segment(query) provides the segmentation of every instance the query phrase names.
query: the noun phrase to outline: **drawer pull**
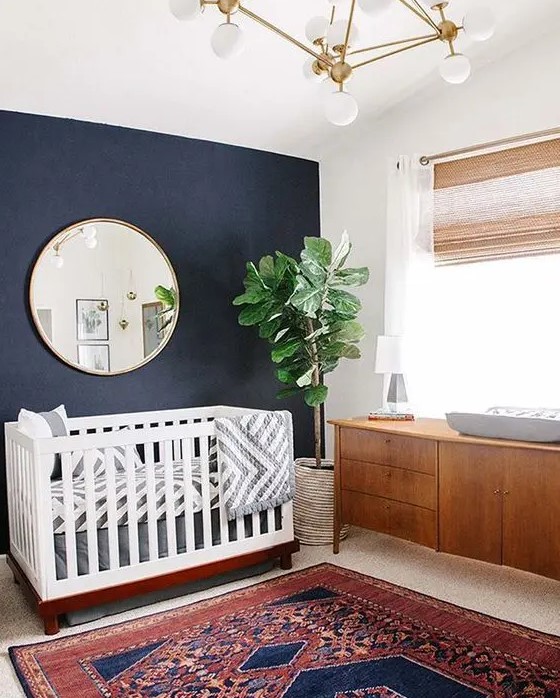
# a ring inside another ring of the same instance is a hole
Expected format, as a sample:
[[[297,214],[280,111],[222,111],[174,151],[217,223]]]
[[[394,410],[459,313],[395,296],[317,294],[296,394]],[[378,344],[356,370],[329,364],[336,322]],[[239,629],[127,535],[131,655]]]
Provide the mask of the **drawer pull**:
[[[494,495],[498,495],[502,494],[501,490],[498,489],[493,492]]]
[[[391,443],[391,439],[390,438],[386,438],[385,440],[385,444],[389,444]]]

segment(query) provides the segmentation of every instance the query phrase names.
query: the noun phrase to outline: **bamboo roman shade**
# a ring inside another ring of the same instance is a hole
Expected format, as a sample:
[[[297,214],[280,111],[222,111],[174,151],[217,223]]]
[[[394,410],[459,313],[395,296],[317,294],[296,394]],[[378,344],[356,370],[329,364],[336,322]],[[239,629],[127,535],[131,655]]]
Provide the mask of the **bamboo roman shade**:
[[[485,260],[556,253],[560,253],[560,138],[482,155],[435,165],[434,234],[434,248],[436,265],[460,264]]]

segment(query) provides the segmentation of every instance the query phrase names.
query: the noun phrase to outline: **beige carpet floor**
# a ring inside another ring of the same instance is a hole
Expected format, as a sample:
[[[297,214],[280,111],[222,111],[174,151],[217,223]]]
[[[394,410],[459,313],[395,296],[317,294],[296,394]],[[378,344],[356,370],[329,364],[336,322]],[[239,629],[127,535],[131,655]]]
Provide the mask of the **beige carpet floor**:
[[[466,560],[439,553],[385,536],[354,529],[348,540],[342,543],[340,555],[334,556],[328,547],[313,548],[305,547],[294,559],[294,570],[326,561],[398,584],[474,610],[560,636],[560,583],[514,570]],[[43,641],[42,626],[15,584],[5,562],[0,560],[0,698],[19,698],[24,695],[14,675],[7,653],[7,648],[12,645]],[[71,634],[176,607],[282,574],[281,570],[275,570],[266,575],[128,612],[73,629],[63,629],[60,635]]]

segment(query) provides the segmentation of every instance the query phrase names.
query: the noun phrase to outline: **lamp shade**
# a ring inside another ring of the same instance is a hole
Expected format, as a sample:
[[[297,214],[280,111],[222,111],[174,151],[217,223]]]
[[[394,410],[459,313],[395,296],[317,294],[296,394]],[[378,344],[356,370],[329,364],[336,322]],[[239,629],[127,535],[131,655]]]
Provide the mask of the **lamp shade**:
[[[403,344],[402,337],[396,336],[378,336],[375,365],[375,372],[379,374],[391,374],[393,373],[400,374],[404,372],[403,350]]]

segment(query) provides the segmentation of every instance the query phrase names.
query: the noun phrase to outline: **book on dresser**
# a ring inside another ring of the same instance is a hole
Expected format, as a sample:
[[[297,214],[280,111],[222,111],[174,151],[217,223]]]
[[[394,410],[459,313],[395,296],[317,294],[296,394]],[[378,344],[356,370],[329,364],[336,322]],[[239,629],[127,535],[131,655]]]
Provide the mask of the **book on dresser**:
[[[481,438],[461,435],[450,428],[444,420],[420,419],[413,421],[375,421],[363,418],[330,421],[335,430],[334,511],[334,552],[338,553],[340,526],[348,524],[390,535],[444,552],[521,569],[560,580],[560,537],[557,529],[560,518],[560,445]]]

